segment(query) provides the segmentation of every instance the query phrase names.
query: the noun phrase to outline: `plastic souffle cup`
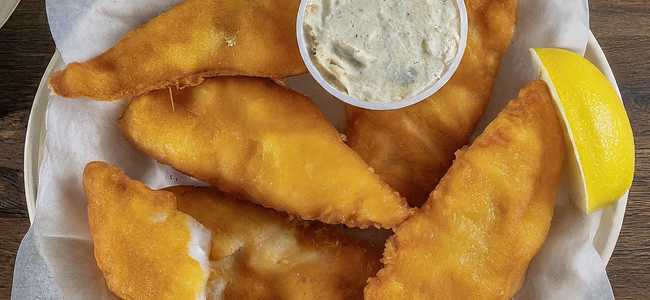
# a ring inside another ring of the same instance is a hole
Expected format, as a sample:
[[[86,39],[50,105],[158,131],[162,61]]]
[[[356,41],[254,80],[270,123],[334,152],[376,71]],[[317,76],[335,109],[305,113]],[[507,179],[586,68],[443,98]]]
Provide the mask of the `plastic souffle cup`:
[[[467,43],[468,27],[467,11],[464,0],[456,0],[460,22],[460,36],[458,48],[456,55],[447,69],[437,81],[431,83],[431,85],[416,94],[399,101],[387,102],[373,102],[357,99],[338,89],[324,78],[314,63],[308,49],[309,47],[304,32],[304,22],[306,7],[313,0],[302,0],[300,4],[296,24],[297,41],[302,59],[312,77],[330,94],[347,104],[361,108],[372,110],[394,110],[410,106],[418,103],[426,99],[434,94],[442,88],[451,78],[458,68],[465,51]]]

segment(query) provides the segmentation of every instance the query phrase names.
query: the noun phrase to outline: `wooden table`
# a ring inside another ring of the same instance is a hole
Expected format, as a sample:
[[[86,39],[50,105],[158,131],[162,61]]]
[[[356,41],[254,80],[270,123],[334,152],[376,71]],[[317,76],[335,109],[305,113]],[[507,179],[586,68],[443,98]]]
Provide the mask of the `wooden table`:
[[[618,80],[635,133],[637,148],[637,175],[631,192],[625,221],[617,247],[608,267],[608,271],[617,299],[650,299],[650,3],[646,0],[591,0],[591,28],[604,48]],[[47,24],[43,0],[22,0],[15,13],[0,31],[0,195],[0,299],[9,299],[15,254],[24,234],[28,229],[29,223],[24,195],[23,172],[23,148],[29,112],[40,78],[55,49]]]

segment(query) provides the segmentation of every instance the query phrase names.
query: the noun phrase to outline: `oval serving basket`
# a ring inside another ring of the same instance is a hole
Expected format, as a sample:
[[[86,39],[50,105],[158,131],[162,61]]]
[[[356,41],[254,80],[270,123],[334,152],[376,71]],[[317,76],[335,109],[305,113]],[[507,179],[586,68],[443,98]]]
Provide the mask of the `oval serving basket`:
[[[47,79],[53,70],[60,69],[63,65],[61,57],[57,51],[50,62],[41,81],[33,103],[26,135],[24,160],[24,172],[25,192],[30,221],[34,218],[38,186],[39,165],[44,151],[42,147],[46,131],[46,117],[48,102],[49,90],[47,86]],[[604,210],[594,241],[594,246],[599,253],[604,263],[608,263],[615,248],[622,225],[628,198],[628,192],[615,204]],[[593,63],[603,72],[618,91],[618,87],[612,71],[602,50],[592,33],[587,46],[585,57]]]

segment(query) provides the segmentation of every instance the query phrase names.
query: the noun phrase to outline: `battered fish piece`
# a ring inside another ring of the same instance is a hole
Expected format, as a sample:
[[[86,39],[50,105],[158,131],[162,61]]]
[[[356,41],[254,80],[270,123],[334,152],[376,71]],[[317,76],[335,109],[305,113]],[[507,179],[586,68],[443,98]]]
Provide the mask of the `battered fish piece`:
[[[50,78],[50,87],[55,94],[65,97],[74,98],[82,97],[101,100],[112,100],[128,98],[166,87],[182,87],[199,85],[206,77],[221,75],[241,75],[263,77],[281,78],[306,72],[298,50],[295,29],[299,0],[187,0],[130,32],[112,48],[95,58],[83,63],[73,63]]]
[[[180,187],[167,189],[175,194],[179,202],[179,209],[195,218],[210,229],[214,235],[210,256],[212,270],[208,286],[209,299],[280,299],[284,300],[301,299],[362,299],[367,279],[375,274],[379,268],[380,253],[368,250],[363,246],[335,232],[333,227],[292,220],[286,215],[245,202],[232,199],[208,188]]]
[[[461,152],[426,204],[414,215],[397,228],[395,235],[388,240],[383,260],[385,266],[365,289],[366,299],[510,299],[520,288],[530,261],[536,255],[546,238],[552,217],[565,151],[561,124],[556,115],[554,104],[544,83],[536,80],[520,92],[519,99],[512,101],[467,150]]]
[[[493,84],[497,74],[502,56],[510,45],[516,21],[517,0],[466,0],[469,26],[467,48],[458,70],[449,82],[438,92],[423,102],[403,109],[392,111],[374,111],[355,109],[348,109],[348,129],[349,145],[392,187],[408,200],[411,205],[418,206],[424,203],[431,192],[451,164],[456,150],[467,144],[489,101]]]
[[[95,257],[110,290],[122,299],[205,299],[205,289],[209,274],[208,265],[208,257],[210,233],[192,218],[176,210],[176,201],[173,193],[162,191],[152,191],[141,183],[130,179],[118,169],[103,162],[92,162],[85,167],[83,182],[88,204],[88,213],[90,228],[94,244]]]
[[[373,226],[391,228],[401,223],[411,213],[405,201],[375,174],[361,158],[343,143],[336,129],[331,126],[316,106],[305,97],[265,79],[240,77],[219,77],[208,80],[199,86],[185,89],[172,95],[172,107],[169,91],[158,91],[133,99],[120,120],[120,126],[125,136],[138,148],[156,159],[185,173],[209,183],[227,193],[235,194],[264,206],[295,215],[307,220],[318,220],[331,224],[345,224],[351,227],[364,227]]]

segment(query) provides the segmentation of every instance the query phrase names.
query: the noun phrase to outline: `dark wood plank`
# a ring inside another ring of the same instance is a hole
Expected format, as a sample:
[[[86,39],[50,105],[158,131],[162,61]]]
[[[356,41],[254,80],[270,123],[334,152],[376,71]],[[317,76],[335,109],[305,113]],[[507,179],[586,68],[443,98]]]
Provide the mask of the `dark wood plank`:
[[[591,27],[605,51],[617,77],[635,133],[637,148],[637,174],[631,193],[625,221],[619,242],[609,265],[608,270],[617,299],[650,299],[650,216],[650,83],[650,3],[646,0],[591,0]],[[34,0],[22,0],[15,14],[0,31],[0,196],[0,286],[0,300],[9,298],[14,257],[19,244],[29,225],[24,199],[22,175],[24,136],[32,100],[42,74],[54,50],[44,11],[44,1]]]
[[[0,234],[2,235],[0,238],[0,299],[9,299],[11,288],[14,264],[16,252],[25,233],[29,227],[29,219],[25,218],[7,218],[3,216],[0,216]]]
[[[23,236],[30,226],[25,203],[23,175],[23,151],[26,127],[33,98],[42,74],[54,51],[54,45],[48,28],[43,1],[35,0],[23,0],[13,15],[0,31],[0,224],[0,299],[8,299],[10,295],[15,255]]]
[[[622,1],[601,0],[591,1],[591,26],[605,52],[617,78],[634,129],[637,152],[637,165],[635,182],[631,191],[624,225],[616,249],[608,267],[608,272],[617,299],[650,299],[650,218],[650,83],[650,30],[650,2],[643,0],[630,0]]]

